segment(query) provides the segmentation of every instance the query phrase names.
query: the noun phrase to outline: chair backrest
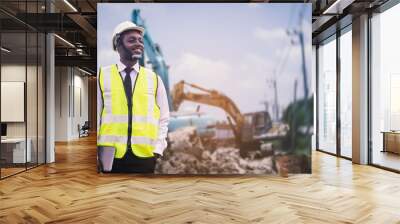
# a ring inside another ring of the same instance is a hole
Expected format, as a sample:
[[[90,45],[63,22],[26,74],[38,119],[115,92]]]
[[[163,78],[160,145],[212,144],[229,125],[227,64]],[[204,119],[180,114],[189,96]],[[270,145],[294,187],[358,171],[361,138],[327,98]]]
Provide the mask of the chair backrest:
[[[90,128],[90,124],[89,121],[85,121],[84,125],[81,127],[84,128],[89,129]]]

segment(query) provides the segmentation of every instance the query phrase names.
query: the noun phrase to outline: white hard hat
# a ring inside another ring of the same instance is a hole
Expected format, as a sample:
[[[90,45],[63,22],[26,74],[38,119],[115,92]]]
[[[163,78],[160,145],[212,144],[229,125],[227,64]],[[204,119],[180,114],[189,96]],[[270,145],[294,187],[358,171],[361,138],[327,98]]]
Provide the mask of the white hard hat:
[[[125,21],[119,24],[118,24],[114,30],[112,40],[113,45],[113,49],[116,50],[117,42],[118,39],[122,33],[126,31],[133,30],[139,31],[143,36],[144,32],[144,28],[136,25],[136,24],[130,21]]]

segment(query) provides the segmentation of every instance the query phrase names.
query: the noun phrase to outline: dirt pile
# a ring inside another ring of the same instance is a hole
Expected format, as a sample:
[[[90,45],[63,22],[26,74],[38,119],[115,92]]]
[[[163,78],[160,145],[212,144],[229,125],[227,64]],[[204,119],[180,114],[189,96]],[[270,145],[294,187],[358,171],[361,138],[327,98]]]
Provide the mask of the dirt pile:
[[[156,173],[169,174],[270,174],[275,172],[272,170],[273,165],[272,156],[261,157],[259,156],[251,156],[248,158],[241,158],[238,148],[230,147],[222,147],[214,148],[208,144],[203,144],[199,136],[197,135],[195,127],[186,127],[175,131],[168,134],[169,146],[164,153],[163,159],[157,163]]]

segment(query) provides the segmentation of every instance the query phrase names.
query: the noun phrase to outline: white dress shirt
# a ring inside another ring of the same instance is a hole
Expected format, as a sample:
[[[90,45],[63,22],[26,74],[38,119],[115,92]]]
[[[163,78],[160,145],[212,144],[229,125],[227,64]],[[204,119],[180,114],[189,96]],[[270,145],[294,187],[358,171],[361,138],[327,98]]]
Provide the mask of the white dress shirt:
[[[166,139],[168,130],[169,116],[169,107],[167,95],[165,87],[161,78],[157,74],[158,80],[158,86],[156,96],[156,102],[160,109],[160,114],[158,134],[156,146],[154,152],[163,156],[163,152],[167,146],[167,142]],[[101,124],[101,117],[100,117],[103,106],[102,94],[100,89],[99,82],[97,85],[97,132]],[[132,89],[135,85],[136,76],[139,71],[139,63],[136,63],[133,67],[133,69],[130,73],[131,78],[132,82]],[[124,81],[126,74],[125,70],[126,66],[120,62],[118,62],[117,67]]]

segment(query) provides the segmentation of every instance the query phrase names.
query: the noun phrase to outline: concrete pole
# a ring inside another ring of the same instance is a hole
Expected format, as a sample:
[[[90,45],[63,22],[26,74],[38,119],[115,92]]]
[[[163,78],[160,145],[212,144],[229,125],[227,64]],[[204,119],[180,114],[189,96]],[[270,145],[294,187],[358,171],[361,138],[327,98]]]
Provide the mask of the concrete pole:
[[[353,96],[352,101],[352,162],[359,164],[368,164],[368,15],[364,14],[353,19],[352,28],[352,93]]]
[[[55,47],[54,34],[49,32],[46,36],[46,147],[46,163],[51,163],[55,162],[55,146],[54,142],[55,130]],[[46,12],[54,12],[54,7],[51,1],[46,1]]]

